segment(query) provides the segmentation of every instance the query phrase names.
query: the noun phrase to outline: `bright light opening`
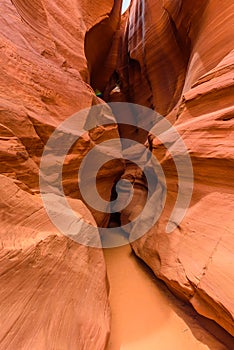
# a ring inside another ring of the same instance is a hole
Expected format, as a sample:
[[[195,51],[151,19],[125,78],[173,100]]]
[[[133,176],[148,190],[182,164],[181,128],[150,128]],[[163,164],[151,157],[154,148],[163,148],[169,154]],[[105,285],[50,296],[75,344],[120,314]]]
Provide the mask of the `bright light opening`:
[[[131,1],[132,0],[123,0],[122,9],[122,14],[129,8]]]

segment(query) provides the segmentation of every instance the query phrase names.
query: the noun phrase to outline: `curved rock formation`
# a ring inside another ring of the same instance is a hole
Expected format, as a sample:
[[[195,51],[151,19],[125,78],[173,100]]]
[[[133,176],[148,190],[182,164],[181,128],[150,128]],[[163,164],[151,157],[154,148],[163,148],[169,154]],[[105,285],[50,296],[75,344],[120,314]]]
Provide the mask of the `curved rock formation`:
[[[108,59],[109,52],[111,51],[112,45],[117,40],[113,40],[117,30],[119,29],[122,0],[115,0],[113,8],[111,12],[106,18],[99,22],[95,25],[86,33],[85,42],[85,52],[89,67],[90,75],[90,81],[91,85],[95,90],[97,89],[103,91],[105,87],[109,80],[110,75],[115,67],[115,65],[112,59]]]
[[[84,40],[86,32],[97,23],[102,21],[113,6],[113,1],[96,1],[71,1],[67,3],[56,1],[3,0],[0,5],[0,59],[1,69],[0,82],[1,180],[1,232],[0,255],[1,262],[0,283],[1,306],[0,317],[0,348],[5,349],[75,349],[97,349],[104,349],[110,332],[110,313],[108,303],[108,287],[105,264],[102,251],[80,245],[61,235],[50,222],[38,195],[39,191],[38,180],[40,158],[45,144],[54,129],[64,120],[76,112],[101,102],[88,84],[89,74],[84,49]],[[115,125],[105,130],[92,131],[81,139],[73,149],[73,155],[67,157],[64,169],[64,187],[67,194],[76,198],[78,194],[76,172],[84,154],[108,134],[119,136]],[[121,169],[115,163],[111,177],[109,168],[103,168],[99,189],[106,199],[110,198],[112,186]],[[73,209],[94,224],[94,220],[88,209],[79,200],[75,199],[70,202]],[[96,213],[97,221],[108,224],[108,216]]]
[[[192,202],[185,218],[180,226],[170,235],[165,234],[165,227],[177,195],[177,176],[169,150],[177,146],[172,142],[167,153],[158,139],[151,142],[151,147],[163,166],[167,177],[168,200],[163,215],[155,227],[141,239],[132,245],[135,252],[150,266],[157,276],[165,281],[171,290],[181,297],[190,301],[198,312],[214,320],[233,335],[234,329],[233,281],[234,277],[231,262],[233,258],[233,198],[234,192],[232,179],[234,174],[233,149],[233,65],[234,61],[233,42],[234,29],[232,20],[234,12],[233,2],[229,0],[221,5],[217,0],[196,2],[196,8],[190,1],[142,1],[134,0],[130,10],[129,17],[123,26],[121,44],[123,48],[116,66],[116,70],[121,78],[122,92],[129,101],[142,104],[152,108],[169,119],[175,125],[187,147],[193,163],[195,180]],[[135,209],[134,205],[126,210],[132,214]]]
[[[109,215],[85,206],[77,184],[77,171],[84,156],[96,145],[109,138],[129,136],[141,143],[145,142],[148,135],[137,128],[116,128],[111,110],[95,94],[93,88],[101,90],[106,101],[127,101],[150,107],[172,122],[185,142],[193,163],[195,179],[193,197],[185,219],[170,235],[165,233],[165,228],[177,195],[177,178],[175,166],[170,151],[178,146],[172,140],[168,152],[158,139],[148,138],[150,148],[162,164],[167,178],[167,202],[160,220],[144,237],[131,245],[134,251],[175,294],[191,303],[199,313],[215,321],[230,333],[234,335],[233,274],[233,175],[234,171],[233,148],[233,19],[234,9],[233,0],[196,1],[196,6],[188,0],[134,0],[120,23],[121,0],[88,1],[2,0],[0,6],[0,62],[1,66],[0,85],[1,206],[0,283],[0,348],[13,349],[105,349],[110,331],[110,315],[105,264],[102,251],[77,244],[60,234],[50,222],[40,200],[38,180],[40,160],[45,144],[56,127],[75,112],[102,103],[103,114],[110,122],[108,127],[98,127],[87,132],[71,149],[65,161],[63,172],[64,190],[74,211],[81,217],[104,227],[108,225]],[[126,223],[138,214],[145,201],[146,189],[144,176],[131,164],[115,160],[100,169],[97,180],[98,193],[106,200],[110,200],[112,187],[120,177],[130,179],[135,183],[136,191],[132,202],[121,214],[122,223]]]
[[[51,223],[46,213],[39,196],[32,195],[20,189],[12,179],[1,175],[1,240],[0,257],[1,261],[0,274],[0,296],[1,300],[0,319],[0,344],[2,349],[56,349],[60,348],[67,349],[94,349],[104,349],[107,342],[110,330],[110,312],[108,302],[106,279],[106,269],[103,255],[101,250],[87,247],[78,244],[59,233]],[[77,212],[95,225],[93,218],[82,202],[75,200],[74,206]]]

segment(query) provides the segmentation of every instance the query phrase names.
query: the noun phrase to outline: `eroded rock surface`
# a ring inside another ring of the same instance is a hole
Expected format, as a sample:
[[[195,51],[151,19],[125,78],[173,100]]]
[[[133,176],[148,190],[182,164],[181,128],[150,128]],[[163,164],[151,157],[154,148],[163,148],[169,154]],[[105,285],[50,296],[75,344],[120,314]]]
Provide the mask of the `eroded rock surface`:
[[[0,286],[1,303],[0,314],[0,343],[2,349],[77,349],[94,349],[103,349],[107,342],[110,330],[110,313],[108,301],[108,289],[106,283],[106,270],[102,250],[83,246],[58,233],[46,213],[39,196],[32,195],[22,190],[15,184],[13,179],[0,175],[1,189],[1,213]],[[95,225],[91,214],[81,201],[75,201],[75,207],[78,214]]]
[[[177,180],[175,168],[169,151],[178,147],[172,140],[167,152],[158,139],[151,140],[151,147],[163,166],[167,179],[168,199],[163,214],[155,227],[141,239],[132,245],[134,250],[177,295],[190,301],[198,312],[214,320],[233,335],[234,329],[233,319],[234,307],[233,301],[234,279],[232,264],[233,258],[233,235],[234,231],[233,208],[234,197],[233,178],[234,174],[233,149],[233,100],[234,84],[233,19],[234,9],[232,0],[226,2],[221,5],[219,1],[198,1],[195,5],[188,1],[141,1],[133,0],[128,19],[123,21],[121,42],[122,50],[116,68],[121,80],[121,93],[127,100],[153,108],[168,119],[175,125],[186,145],[192,160],[194,172],[194,190],[191,204],[184,220],[171,235],[165,233],[166,225],[177,196],[176,184]],[[132,205],[128,211],[135,211]]]
[[[56,1],[2,0],[0,7],[0,63],[2,68],[0,78],[1,181],[1,261],[0,284],[1,315],[0,348],[47,349],[49,343],[51,349],[104,349],[109,334],[110,320],[105,264],[102,251],[82,246],[59,234],[50,222],[39,198],[38,178],[40,159],[44,146],[54,129],[63,121],[77,111],[103,102],[95,96],[92,87],[102,90],[105,100],[134,102],[154,109],[172,122],[176,127],[187,146],[193,162],[195,179],[193,198],[185,219],[170,236],[164,231],[177,194],[175,167],[170,155],[157,139],[151,140],[151,148],[164,167],[168,183],[168,197],[164,212],[156,226],[146,235],[132,246],[137,255],[147,263],[158,277],[165,281],[169,288],[180,297],[190,301],[199,313],[214,320],[233,335],[233,234],[234,230],[233,213],[233,56],[233,0],[196,1],[196,6],[187,0],[133,1],[129,12],[125,13],[120,26],[119,19],[121,1]],[[111,125],[107,128],[100,127],[88,133],[73,147],[64,164],[63,183],[66,194],[71,197],[71,205],[78,214],[92,222],[107,227],[109,216],[86,207],[81,201],[76,174],[83,157],[93,146],[106,139],[131,134],[135,139],[144,141],[135,129],[125,130]],[[97,180],[99,191],[104,199],[110,200],[112,186],[118,177],[137,177],[134,167],[124,172],[124,165],[118,161],[102,167]],[[133,204],[121,216],[125,223],[135,215],[142,203],[137,198],[145,198],[144,183],[139,181]],[[100,48],[96,42],[103,38]]]
[[[54,1],[2,0],[0,6],[0,55],[1,73],[0,77],[1,183],[1,233],[0,256],[1,261],[0,284],[1,305],[0,316],[0,349],[104,349],[110,332],[110,313],[108,303],[108,286],[104,259],[102,250],[82,246],[61,235],[51,223],[43,207],[39,194],[38,180],[40,159],[44,146],[52,132],[61,122],[76,112],[102,102],[95,95],[89,84],[90,80],[84,46],[86,32],[96,24],[108,18],[113,6],[114,1],[68,1]],[[108,134],[118,136],[117,127],[109,127],[108,130],[100,129],[84,136],[73,149],[64,166],[64,191],[71,197],[78,198],[77,179],[77,170],[84,154]],[[103,168],[99,189],[108,201],[111,193],[111,188],[122,167],[113,164],[113,177],[109,168]],[[76,198],[69,203],[77,213],[95,225],[95,221],[87,208]],[[107,224],[108,220],[102,213],[96,213],[96,219],[101,224]]]

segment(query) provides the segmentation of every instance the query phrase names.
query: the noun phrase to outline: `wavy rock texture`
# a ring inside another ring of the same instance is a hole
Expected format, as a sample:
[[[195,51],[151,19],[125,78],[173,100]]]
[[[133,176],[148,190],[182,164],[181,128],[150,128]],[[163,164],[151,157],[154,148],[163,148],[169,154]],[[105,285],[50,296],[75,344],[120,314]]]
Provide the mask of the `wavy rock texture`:
[[[43,147],[52,131],[65,119],[78,111],[102,102],[95,95],[89,84],[89,72],[85,55],[84,44],[86,32],[97,23],[106,19],[108,11],[111,11],[112,2],[103,2],[101,11],[99,2],[89,5],[85,2],[83,8],[81,2],[79,6],[74,2],[64,6],[62,2],[37,2],[33,5],[23,1],[14,1],[15,7],[8,1],[4,1],[1,5],[2,9],[1,28],[1,53],[0,57],[2,69],[1,80],[1,99],[0,122],[4,138],[1,142],[2,146],[2,168],[1,172],[20,181],[23,188],[28,187],[28,191],[38,191],[38,167]],[[95,144],[104,139],[106,134],[118,137],[117,127],[107,129],[103,129],[92,132],[81,139],[72,151],[77,156],[67,157],[64,167],[64,184],[65,192],[71,196],[79,196],[76,176],[73,169],[78,168],[83,157]],[[99,187],[100,192],[107,200],[111,194],[106,192],[106,183],[112,186],[121,169],[122,165],[118,163],[113,169],[113,177],[110,173],[110,168],[104,169]],[[100,213],[93,212],[99,223],[103,225],[107,224],[108,218]],[[102,184],[105,177],[105,188]]]
[[[120,20],[122,0],[116,0],[114,4],[113,8],[109,16],[100,22],[95,25],[86,33],[85,42],[85,52],[88,63],[90,75],[90,82],[93,88],[103,91],[115,66],[115,61],[111,58],[108,57],[110,52],[114,51],[112,47],[116,42],[115,37],[120,25]]]
[[[106,274],[104,258],[101,250],[82,246],[58,233],[50,221],[44,209],[39,196],[32,195],[20,189],[12,179],[1,175],[1,209],[3,213],[1,218],[0,283],[1,307],[0,312],[0,343],[2,349],[93,349],[104,349],[109,333],[109,309],[106,282]],[[82,202],[74,201],[77,213],[95,225],[93,218]]]
[[[167,177],[168,197],[164,212],[156,226],[140,240],[132,244],[134,250],[152,269],[158,277],[164,280],[171,290],[184,299],[189,300],[199,313],[214,320],[234,335],[233,306],[234,277],[232,265],[233,257],[233,240],[234,226],[233,215],[234,191],[232,179],[234,175],[233,128],[234,57],[233,44],[234,29],[232,20],[234,12],[233,1],[228,0],[221,4],[218,0],[206,1],[197,1],[195,5],[186,0],[142,1],[133,0],[128,19],[123,21],[120,43],[122,49],[116,68],[121,80],[121,95],[117,93],[114,98],[122,98],[151,107],[174,123],[187,147],[193,163],[195,181],[192,201],[185,218],[178,228],[170,235],[165,233],[166,224],[176,199],[177,191],[177,180],[176,173],[170,153],[170,149],[176,149],[177,145],[172,142],[167,152],[158,139],[151,140],[151,147],[163,166]],[[134,205],[127,210],[134,214]],[[126,213],[122,213],[122,217],[126,217]]]
[[[233,238],[233,140],[233,0],[196,1],[196,6],[187,0],[133,0],[130,11],[126,13],[120,26],[119,20],[121,1],[95,1],[2,0],[0,6],[0,63],[2,68],[0,78],[1,209],[0,336],[0,347],[4,349],[74,349],[104,349],[108,338],[110,321],[105,264],[102,251],[81,246],[59,234],[50,222],[43,208],[39,195],[38,176],[40,159],[44,145],[55,128],[68,117],[79,110],[101,103],[91,87],[102,89],[105,100],[134,102],[153,108],[175,124],[189,150],[194,165],[195,187],[191,205],[184,220],[170,236],[165,233],[165,227],[177,194],[175,167],[171,157],[158,140],[150,140],[153,151],[164,167],[168,182],[168,198],[164,212],[157,225],[146,235],[132,245],[133,249],[176,294],[192,303],[198,312],[214,320],[233,335]],[[135,129],[119,129],[111,125],[107,128],[98,128],[87,133],[72,149],[65,162],[63,176],[64,188],[72,207],[80,216],[104,226],[108,224],[109,216],[86,207],[82,202],[75,174],[83,157],[93,146],[106,139],[130,134],[142,143],[147,135],[138,134]],[[104,199],[110,200],[112,184],[124,173],[124,164],[115,161],[101,169],[97,180],[99,191]],[[144,182],[135,169],[128,166],[123,178],[136,177],[138,187],[135,194],[134,205],[121,214],[125,223],[139,212],[139,198],[145,198]],[[113,117],[103,103],[103,114],[113,123]],[[112,90],[119,81],[121,90]]]
[[[0,55],[1,73],[0,77],[1,183],[1,236],[0,257],[1,261],[0,284],[1,305],[0,318],[0,349],[103,349],[109,336],[110,320],[108,301],[108,284],[106,278],[106,269],[102,251],[82,246],[60,235],[50,222],[38,195],[39,191],[38,180],[40,158],[46,141],[56,127],[73,113],[101,102],[95,95],[89,84],[90,80],[84,45],[86,32],[98,23],[109,18],[114,1],[54,1],[2,0],[0,6]],[[106,129],[100,129],[86,134],[73,148],[64,165],[64,189],[70,197],[78,198],[79,192],[77,186],[76,172],[84,154],[107,135],[118,136],[116,127],[110,127]],[[123,166],[113,163],[111,176],[109,167],[103,168],[99,182],[99,190],[106,199],[110,198],[112,186]],[[87,208],[78,200],[73,199],[70,204],[78,214],[94,223],[92,216]],[[98,212],[93,213],[99,223],[105,225],[109,218]]]

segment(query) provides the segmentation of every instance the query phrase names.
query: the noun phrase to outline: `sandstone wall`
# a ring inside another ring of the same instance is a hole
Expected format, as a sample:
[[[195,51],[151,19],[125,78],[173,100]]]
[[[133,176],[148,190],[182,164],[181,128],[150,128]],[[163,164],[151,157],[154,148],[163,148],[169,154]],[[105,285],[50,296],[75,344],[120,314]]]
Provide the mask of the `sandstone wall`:
[[[217,0],[192,2],[184,0],[141,1],[133,0],[127,22],[123,25],[121,43],[123,49],[116,68],[122,80],[122,94],[130,101],[152,107],[175,125],[187,147],[193,163],[195,182],[191,205],[181,225],[171,235],[165,234],[165,228],[177,194],[176,184],[177,180],[175,168],[170,153],[170,149],[176,149],[177,145],[172,142],[167,153],[156,138],[152,143],[153,153],[159,158],[167,176],[168,198],[163,215],[157,225],[146,235],[132,246],[135,251],[170,288],[180,296],[190,301],[198,312],[216,321],[232,334],[234,330],[233,314],[234,310],[233,299],[233,284],[234,276],[231,262],[233,257],[233,235],[234,231],[233,212],[234,195],[233,181],[234,169],[233,154],[233,98],[234,86],[233,19],[234,9],[233,2],[228,0],[221,3]],[[135,211],[133,206],[129,211]]]
[[[164,212],[156,226],[141,239],[131,245],[134,250],[168,286],[177,295],[189,301],[199,313],[214,320],[233,335],[233,234],[234,230],[233,215],[233,153],[233,20],[234,8],[232,0],[196,1],[196,6],[188,0],[133,1],[129,12],[119,21],[121,1],[56,1],[2,0],[0,7],[0,63],[2,68],[0,78],[1,213],[1,240],[0,257],[2,262],[0,276],[1,323],[0,340],[1,348],[27,348],[40,349],[62,345],[64,350],[76,346],[86,349],[103,349],[108,339],[110,314],[108,303],[108,286],[102,251],[78,245],[61,235],[51,224],[43,208],[39,195],[38,178],[40,159],[45,144],[54,129],[63,121],[77,111],[103,102],[95,96],[93,88],[101,89],[107,101],[127,101],[153,108],[174,124],[186,144],[193,163],[195,180],[193,198],[185,219],[170,236],[164,231],[177,195],[177,177],[171,156],[157,139],[151,140],[151,147],[163,166],[167,177],[168,195]],[[108,138],[131,133],[134,138],[143,142],[146,135],[139,135],[135,129],[118,130],[116,126],[89,131],[74,147],[66,160],[64,168],[64,188],[74,210],[83,217],[104,226],[108,224],[109,216],[91,209],[93,216],[82,202],[77,183],[76,172],[84,155],[95,145]],[[110,199],[112,185],[124,172],[123,163],[115,162],[102,168],[97,180],[100,193],[106,200]],[[135,181],[138,185],[132,206],[122,213],[122,221],[128,221],[139,209],[139,198],[145,198],[144,183]],[[127,167],[123,177],[136,177],[134,168]],[[120,82],[121,92],[113,93],[117,78]],[[175,149],[176,145],[172,142],[170,147]]]
[[[114,4],[113,0],[99,1],[78,1],[18,0],[2,0],[0,6],[0,57],[1,73],[0,77],[1,181],[1,234],[0,257],[1,261],[0,284],[1,305],[0,318],[0,348],[5,349],[75,349],[103,349],[108,339],[109,333],[110,312],[108,301],[108,284],[106,278],[106,269],[102,251],[97,249],[82,246],[61,235],[50,222],[39,197],[38,179],[40,159],[45,144],[52,131],[64,120],[79,110],[100,103],[89,84],[90,80],[84,46],[86,31],[102,21],[108,19]],[[67,158],[64,170],[64,182],[66,193],[76,198],[78,194],[76,173],[83,155],[100,139],[104,139],[105,129],[96,133],[87,134],[73,150],[73,156]],[[94,220],[86,207],[79,200],[75,199],[70,203],[75,211],[95,225]],[[103,169],[102,180],[106,178],[105,185],[109,183],[109,192],[104,188],[106,197],[110,196],[111,188],[119,168],[113,167],[113,173],[110,177],[110,169]],[[96,217],[100,223],[107,222],[108,218],[96,213]],[[112,127],[107,133],[118,135],[116,127]]]

